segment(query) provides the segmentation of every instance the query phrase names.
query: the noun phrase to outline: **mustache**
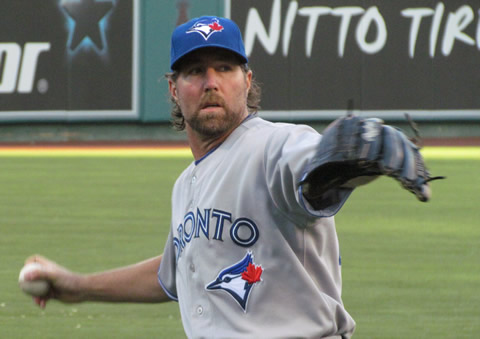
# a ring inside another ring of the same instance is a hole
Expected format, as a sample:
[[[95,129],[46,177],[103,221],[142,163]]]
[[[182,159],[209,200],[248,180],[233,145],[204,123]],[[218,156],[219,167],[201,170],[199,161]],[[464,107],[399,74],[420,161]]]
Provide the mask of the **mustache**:
[[[199,105],[200,109],[206,107],[206,106],[217,105],[223,107],[225,106],[225,102],[223,98],[215,93],[211,92],[207,92],[201,99],[201,100]]]

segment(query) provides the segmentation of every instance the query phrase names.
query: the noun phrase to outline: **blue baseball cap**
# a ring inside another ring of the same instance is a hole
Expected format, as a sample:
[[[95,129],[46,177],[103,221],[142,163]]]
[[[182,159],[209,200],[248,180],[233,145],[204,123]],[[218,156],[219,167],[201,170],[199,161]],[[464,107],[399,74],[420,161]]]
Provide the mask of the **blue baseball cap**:
[[[191,20],[177,27],[172,34],[171,43],[171,69],[175,70],[178,65],[181,58],[198,49],[208,47],[216,47],[225,49],[237,54],[244,63],[248,63],[248,59],[246,55],[241,33],[237,25],[231,20],[226,18],[211,16],[203,16]]]

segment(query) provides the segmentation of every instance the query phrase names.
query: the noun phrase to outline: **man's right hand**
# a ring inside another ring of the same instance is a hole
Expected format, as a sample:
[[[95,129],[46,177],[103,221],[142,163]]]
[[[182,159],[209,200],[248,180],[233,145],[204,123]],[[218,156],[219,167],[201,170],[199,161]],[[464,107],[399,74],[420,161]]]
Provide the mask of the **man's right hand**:
[[[39,297],[33,297],[33,299],[38,306],[42,308],[46,308],[46,303],[51,299],[55,299],[67,303],[72,303],[84,301],[84,297],[81,292],[80,284],[84,278],[82,275],[72,272],[50,260],[40,255],[34,255],[26,259],[25,264],[33,263],[35,262],[41,264],[44,269],[42,270],[35,270],[25,275],[25,280],[29,281],[40,280],[45,280],[49,282],[50,286],[50,290],[45,296]]]

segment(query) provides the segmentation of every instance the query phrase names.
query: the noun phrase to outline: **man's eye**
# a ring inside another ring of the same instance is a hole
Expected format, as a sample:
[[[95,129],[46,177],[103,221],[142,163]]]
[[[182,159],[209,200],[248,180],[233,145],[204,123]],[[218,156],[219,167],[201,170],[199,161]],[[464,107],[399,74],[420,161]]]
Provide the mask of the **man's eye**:
[[[188,73],[192,75],[194,75],[201,74],[202,70],[202,68],[198,67],[194,67],[196,68],[191,68]]]
[[[219,67],[219,70],[223,72],[227,72],[232,70],[232,67],[229,65],[223,65]]]

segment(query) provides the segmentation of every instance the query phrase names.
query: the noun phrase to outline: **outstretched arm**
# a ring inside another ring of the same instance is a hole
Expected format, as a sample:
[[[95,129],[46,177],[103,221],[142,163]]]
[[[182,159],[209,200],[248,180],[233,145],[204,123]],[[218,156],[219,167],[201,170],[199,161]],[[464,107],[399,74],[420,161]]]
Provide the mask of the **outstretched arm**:
[[[164,302],[170,300],[157,280],[157,273],[162,256],[152,258],[133,265],[98,273],[88,274],[81,274],[73,272],[39,255],[35,255],[27,259],[25,263],[37,262],[43,266],[43,270],[35,270],[25,276],[25,280],[47,280],[50,284],[50,289],[47,295],[43,297],[34,297],[35,302],[43,309],[49,299],[55,299],[67,303],[90,301],[121,302],[143,302],[147,303]]]

